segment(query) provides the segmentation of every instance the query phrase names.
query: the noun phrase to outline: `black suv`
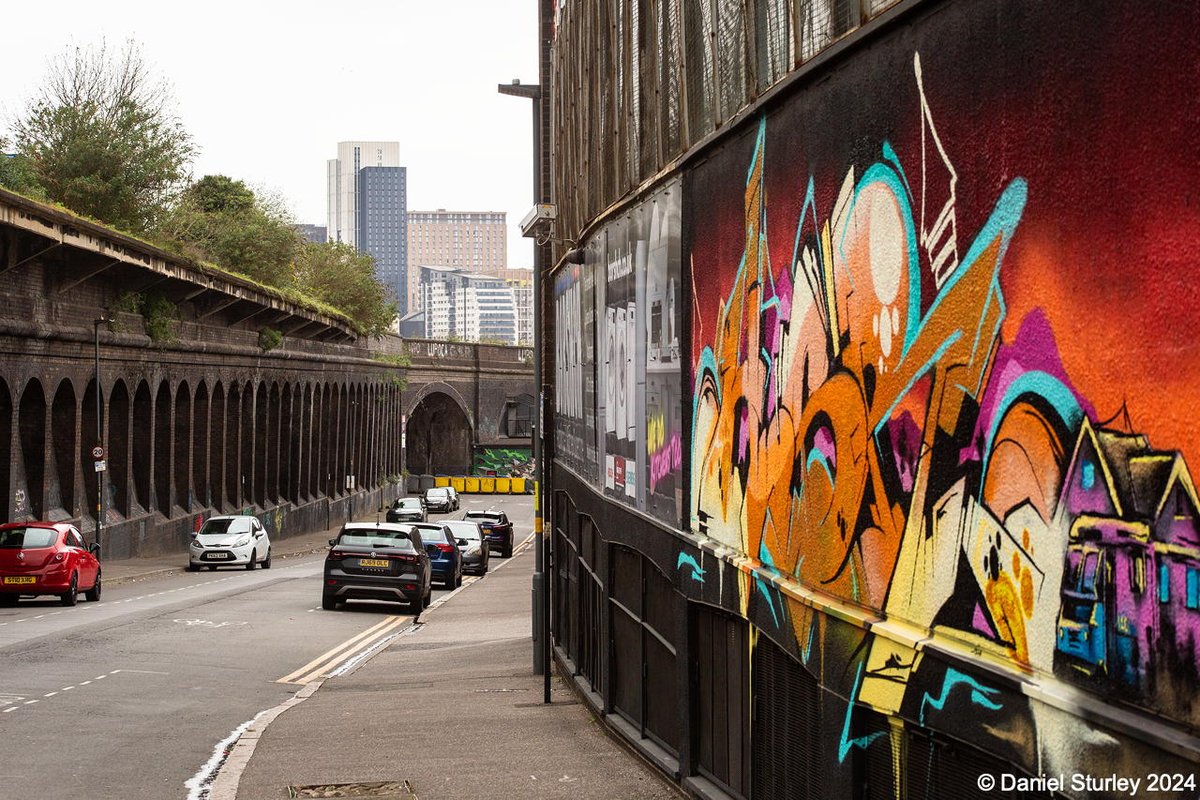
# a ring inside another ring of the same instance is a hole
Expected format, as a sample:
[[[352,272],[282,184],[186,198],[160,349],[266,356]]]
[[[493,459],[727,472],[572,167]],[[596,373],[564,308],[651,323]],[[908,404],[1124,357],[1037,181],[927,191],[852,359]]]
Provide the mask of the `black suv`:
[[[375,599],[409,603],[417,614],[429,605],[431,594],[431,564],[419,531],[410,524],[367,522],[350,522],[345,524],[335,539],[331,539],[325,563],[322,608],[333,611],[348,599]]]
[[[468,511],[462,519],[476,522],[480,526],[485,541],[491,549],[499,548],[503,557],[507,558],[512,556],[514,544],[514,533],[513,526],[504,511]]]

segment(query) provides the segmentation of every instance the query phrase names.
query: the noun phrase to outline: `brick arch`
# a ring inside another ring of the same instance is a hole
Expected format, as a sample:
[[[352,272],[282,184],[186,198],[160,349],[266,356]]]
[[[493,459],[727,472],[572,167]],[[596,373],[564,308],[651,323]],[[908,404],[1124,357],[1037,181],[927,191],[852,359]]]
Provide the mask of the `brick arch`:
[[[13,460],[9,451],[12,440],[14,403],[8,383],[0,376],[0,519],[7,520],[12,519],[11,488],[11,465]]]
[[[52,490],[57,487],[57,497],[50,500],[50,505],[61,508],[70,516],[75,516],[77,510],[75,506],[76,472],[78,446],[76,441],[78,417],[78,408],[74,386],[69,378],[64,378],[59,383],[55,391],[51,407],[51,458],[56,480],[51,484]]]
[[[452,395],[439,391],[425,391],[408,417],[406,436],[408,444],[407,465],[410,472],[427,473],[461,473],[470,469],[473,436],[470,418]]]
[[[27,382],[21,394],[18,416],[19,439],[25,478],[24,498],[19,498],[16,510],[19,516],[37,519],[43,518],[45,510],[45,467],[46,397],[40,381],[35,378]]]
[[[135,496],[140,509],[144,511],[151,511],[151,475],[153,436],[152,416],[153,404],[148,382],[142,379],[135,393],[133,407],[133,420],[141,422],[132,426],[132,439],[131,462],[133,466]]]
[[[173,441],[172,446],[172,468],[174,495],[174,504],[188,511],[191,507],[192,493],[190,479],[191,475],[190,448],[192,441],[192,397],[189,385],[186,380],[181,380],[176,390],[174,406],[172,412]]]
[[[153,508],[170,518],[172,500],[171,471],[172,450],[171,446],[173,422],[172,411],[173,394],[167,379],[162,379],[154,399],[153,424],[153,479],[154,499]]]
[[[105,504],[122,515],[128,516],[130,511],[129,479],[130,475],[130,426],[131,398],[129,390],[123,378],[114,382],[110,396],[108,410],[108,483],[111,501]]]

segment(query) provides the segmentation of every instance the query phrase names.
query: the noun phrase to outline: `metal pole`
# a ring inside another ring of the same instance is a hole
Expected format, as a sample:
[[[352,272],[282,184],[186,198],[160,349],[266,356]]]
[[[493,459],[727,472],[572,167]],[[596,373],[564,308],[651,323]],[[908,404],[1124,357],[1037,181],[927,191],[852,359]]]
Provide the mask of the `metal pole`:
[[[102,394],[100,378],[99,339],[99,326],[107,320],[104,316],[94,320],[94,376],[96,399],[96,442],[97,446],[103,447]],[[103,522],[104,510],[104,471],[96,470],[97,486],[97,501],[96,534],[95,541],[99,549],[102,549]],[[96,460],[106,460],[108,455],[105,451],[104,458]]]

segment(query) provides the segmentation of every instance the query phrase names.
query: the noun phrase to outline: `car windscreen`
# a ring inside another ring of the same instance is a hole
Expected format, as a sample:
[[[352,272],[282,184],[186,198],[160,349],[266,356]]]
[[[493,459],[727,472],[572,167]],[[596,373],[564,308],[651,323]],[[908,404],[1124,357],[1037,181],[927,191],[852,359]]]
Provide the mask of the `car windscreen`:
[[[398,531],[361,529],[344,531],[337,540],[338,545],[353,546],[386,547],[415,552],[416,548],[407,533]]]
[[[481,537],[481,531],[477,524],[473,522],[460,521],[458,522],[447,522],[446,525],[451,531],[456,538],[474,540],[479,540]]]
[[[420,510],[420,498],[402,498],[404,499],[397,500],[393,507],[394,509],[415,510]]]
[[[0,548],[26,549],[37,548],[45,548],[53,546],[58,536],[58,531],[53,529],[33,527],[17,528],[0,531]]]
[[[425,496],[427,500],[441,500],[448,497],[448,493],[443,489],[432,489],[425,492]]]
[[[201,535],[214,535],[247,532],[249,531],[249,524],[247,520],[225,518],[227,519],[210,519],[205,522],[198,533]]]
[[[500,523],[501,519],[499,515],[477,512],[469,512],[465,517],[466,520],[470,520],[488,523]]]
[[[436,527],[428,527],[418,526],[423,542],[428,544],[445,543],[446,539],[443,530],[440,526]]]

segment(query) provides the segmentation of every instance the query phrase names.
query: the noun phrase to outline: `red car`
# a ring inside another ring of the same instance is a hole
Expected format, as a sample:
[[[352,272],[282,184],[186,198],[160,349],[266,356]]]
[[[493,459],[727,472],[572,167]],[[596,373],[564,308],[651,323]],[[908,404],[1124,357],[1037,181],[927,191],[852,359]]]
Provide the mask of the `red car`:
[[[75,606],[79,591],[83,590],[88,601],[99,601],[101,592],[101,567],[97,557],[98,545],[86,546],[80,532],[71,524],[44,522],[0,524],[0,605],[14,606],[21,596],[57,595],[64,606]]]

